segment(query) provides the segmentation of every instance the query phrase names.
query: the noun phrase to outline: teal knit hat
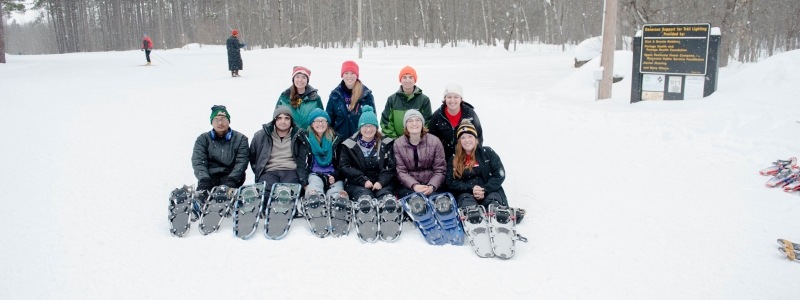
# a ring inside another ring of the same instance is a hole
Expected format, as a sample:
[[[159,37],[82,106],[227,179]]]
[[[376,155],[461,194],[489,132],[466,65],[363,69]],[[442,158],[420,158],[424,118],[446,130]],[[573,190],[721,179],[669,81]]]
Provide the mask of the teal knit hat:
[[[225,116],[228,120],[229,123],[230,121],[230,116],[224,105],[215,105],[211,107],[212,112],[210,116],[210,123],[214,124],[213,123],[213,119],[217,116]]]
[[[323,110],[319,108],[316,108],[310,112],[307,119],[307,123],[310,125],[313,123],[316,118],[320,117],[324,117],[327,121],[328,123],[332,123],[329,115]]]
[[[364,125],[369,124],[373,125],[376,127],[380,126],[379,125],[373,106],[362,106],[362,113],[359,119],[358,126],[360,128]]]

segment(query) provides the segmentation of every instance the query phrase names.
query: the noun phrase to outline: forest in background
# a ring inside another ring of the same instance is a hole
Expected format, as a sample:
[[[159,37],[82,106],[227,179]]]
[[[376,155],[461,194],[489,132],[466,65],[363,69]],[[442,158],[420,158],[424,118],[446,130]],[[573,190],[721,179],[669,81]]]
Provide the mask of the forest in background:
[[[427,44],[450,46],[465,42],[477,45],[501,45],[508,50],[514,50],[516,43],[542,43],[567,46],[601,34],[604,1],[570,0],[240,0],[34,0],[31,8],[42,12],[35,21],[22,24],[5,22],[12,11],[19,10],[22,0],[0,0],[0,50],[15,54],[42,54],[139,49],[144,32],[151,36],[157,49],[176,48],[190,43],[223,44],[232,29],[238,29],[242,40],[251,48],[295,47],[308,46],[324,48],[337,47],[354,47],[358,39],[358,3],[361,2],[362,38],[365,47],[423,46]],[[685,23],[708,23],[722,30],[721,65],[725,67],[729,58],[744,62],[754,61],[781,52],[800,48],[800,0],[618,0],[617,49],[630,49],[622,37],[631,37],[644,24]]]

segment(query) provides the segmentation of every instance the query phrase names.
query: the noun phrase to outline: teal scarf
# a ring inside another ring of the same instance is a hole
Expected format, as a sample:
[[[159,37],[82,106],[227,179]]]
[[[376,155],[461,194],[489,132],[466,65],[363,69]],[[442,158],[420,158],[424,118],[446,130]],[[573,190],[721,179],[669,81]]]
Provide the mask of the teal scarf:
[[[316,161],[320,166],[325,167],[331,165],[333,155],[332,146],[332,141],[326,139],[323,134],[322,140],[322,144],[319,143],[314,133],[309,131],[308,136],[309,144],[310,144],[312,152]]]

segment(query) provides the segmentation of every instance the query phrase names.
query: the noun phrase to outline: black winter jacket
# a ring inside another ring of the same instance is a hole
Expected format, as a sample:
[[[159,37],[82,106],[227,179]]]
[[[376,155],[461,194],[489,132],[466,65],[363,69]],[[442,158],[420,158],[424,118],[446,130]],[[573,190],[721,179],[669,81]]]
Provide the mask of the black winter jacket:
[[[194,145],[192,157],[192,165],[195,175],[198,180],[209,179],[213,176],[226,176],[231,177],[238,182],[244,182],[245,178],[245,173],[248,163],[248,157],[249,153],[248,144],[248,138],[244,135],[231,129],[225,137],[217,137],[214,131],[212,130],[198,136]]]
[[[429,127],[429,132],[439,138],[443,145],[446,159],[450,160],[455,152],[457,140],[456,142],[455,132],[458,126],[452,127],[445,113],[447,105],[443,104],[433,113]],[[473,125],[475,126],[479,136],[479,143],[483,144],[483,133],[479,118],[475,112],[473,106],[466,102],[462,101],[461,106],[461,118],[458,123],[465,119],[471,119]]]
[[[308,185],[308,177],[311,172],[313,161],[313,155],[311,152],[311,147],[309,144],[308,132],[305,130],[300,130],[297,137],[294,141],[293,149],[297,149],[298,153],[296,157],[297,171],[300,183],[304,186]],[[339,168],[339,160],[337,150],[342,141],[340,137],[334,133],[334,138],[332,144],[331,151],[333,151],[333,157],[331,162],[333,165],[334,170],[333,177],[338,181],[344,179]]]
[[[501,185],[505,178],[505,172],[504,167],[498,155],[489,147],[479,146],[475,153],[477,166],[473,166],[472,170],[465,169],[461,178],[455,179],[452,159],[448,160],[448,166],[446,178],[447,185],[455,196],[465,193],[472,193],[473,186],[477,185],[485,189],[485,193],[499,192],[504,200],[508,200]]]
[[[275,128],[273,122],[262,125],[262,129],[256,132],[250,145],[250,150],[249,155],[251,168],[254,174],[256,180],[258,180],[259,176],[263,173],[271,155],[271,151],[273,147],[272,134]],[[299,154],[298,148],[294,146],[298,135],[298,130],[295,124],[293,122],[290,130],[290,134],[292,141],[292,151],[293,157],[297,158]]]
[[[377,146],[379,147],[378,156],[378,160],[380,172],[377,178],[370,178],[365,173],[365,158],[360,146],[358,145],[357,138],[360,133],[356,133],[343,142],[340,147],[340,160],[339,167],[341,171],[347,179],[347,185],[364,186],[367,180],[374,182],[378,182],[385,187],[391,186],[394,182],[396,170],[394,156],[393,146],[394,140],[385,136]]]

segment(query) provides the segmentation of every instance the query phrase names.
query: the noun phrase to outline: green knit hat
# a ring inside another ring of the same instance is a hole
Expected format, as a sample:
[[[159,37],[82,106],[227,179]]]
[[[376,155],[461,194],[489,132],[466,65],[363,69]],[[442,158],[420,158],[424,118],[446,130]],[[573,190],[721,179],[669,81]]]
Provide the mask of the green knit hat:
[[[379,124],[373,107],[367,105],[362,107],[362,113],[359,119],[358,126],[358,128],[360,128],[364,125],[369,124],[371,124],[378,128]]]
[[[223,116],[227,118],[230,123],[230,116],[225,106],[223,105],[215,105],[211,107],[212,112],[210,116],[210,123],[214,124],[213,123],[213,119],[217,116]]]

